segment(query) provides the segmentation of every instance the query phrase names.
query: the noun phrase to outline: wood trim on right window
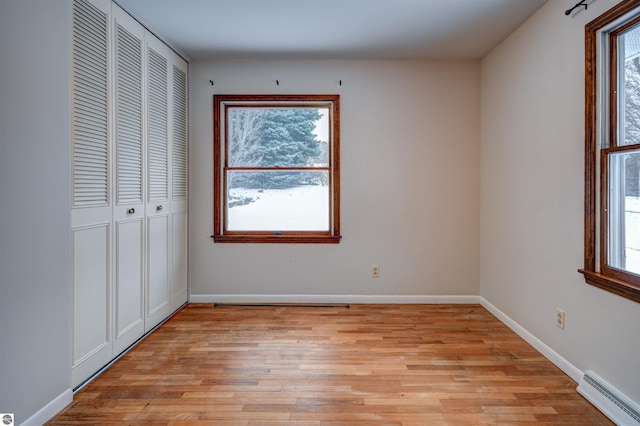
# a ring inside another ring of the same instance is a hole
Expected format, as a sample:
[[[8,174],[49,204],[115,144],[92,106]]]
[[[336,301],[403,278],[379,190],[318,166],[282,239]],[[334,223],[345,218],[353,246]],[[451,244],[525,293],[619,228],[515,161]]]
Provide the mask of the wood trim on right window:
[[[625,171],[627,157],[623,157],[624,161],[615,157],[640,155],[640,140],[621,140],[620,120],[626,120],[625,112],[619,110],[622,88],[619,76],[626,71],[619,69],[621,49],[619,45],[622,35],[640,27],[640,0],[624,0],[585,26],[585,160],[584,241],[584,268],[579,270],[584,276],[587,283],[640,303],[640,271],[626,266],[626,252],[619,255],[623,262],[612,261],[616,251],[621,252],[629,248],[625,242],[625,228],[635,227],[630,235],[640,234],[640,226],[626,219],[627,209],[614,213],[615,204],[610,193],[616,193],[622,204],[626,203],[628,193],[625,173],[623,184],[618,184],[609,164],[617,160]],[[622,214],[622,226],[616,226],[616,214]]]

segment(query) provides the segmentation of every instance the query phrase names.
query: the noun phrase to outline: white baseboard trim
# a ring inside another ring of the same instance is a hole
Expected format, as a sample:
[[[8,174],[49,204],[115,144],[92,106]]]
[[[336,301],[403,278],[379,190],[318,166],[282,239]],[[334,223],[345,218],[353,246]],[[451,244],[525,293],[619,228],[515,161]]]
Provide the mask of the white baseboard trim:
[[[570,377],[577,383],[580,381],[584,373],[555,351],[531,333],[508,316],[484,298],[480,296],[480,304],[502,322],[531,345]]]
[[[57,414],[73,401],[73,394],[72,389],[69,388],[57,397],[55,398],[33,415],[22,423],[20,424],[23,426],[41,426]]]
[[[481,304],[481,296],[465,295],[303,295],[271,295],[249,294],[192,294],[189,298],[189,303],[326,303],[373,304]]]

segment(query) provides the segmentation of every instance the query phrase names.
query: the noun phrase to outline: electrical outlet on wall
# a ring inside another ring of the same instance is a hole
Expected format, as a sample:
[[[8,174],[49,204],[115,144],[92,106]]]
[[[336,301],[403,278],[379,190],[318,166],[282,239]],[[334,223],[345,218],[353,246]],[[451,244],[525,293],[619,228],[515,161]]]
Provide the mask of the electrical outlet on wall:
[[[380,269],[379,265],[372,265],[371,272],[371,277],[376,278],[378,278],[380,274]]]
[[[560,329],[564,329],[565,325],[565,313],[562,309],[558,308],[556,308],[556,324]]]

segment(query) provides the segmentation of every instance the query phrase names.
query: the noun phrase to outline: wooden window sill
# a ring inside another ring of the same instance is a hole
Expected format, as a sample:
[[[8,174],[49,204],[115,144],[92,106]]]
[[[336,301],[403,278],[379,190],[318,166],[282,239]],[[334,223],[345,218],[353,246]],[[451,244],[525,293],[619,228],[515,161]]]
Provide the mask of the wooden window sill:
[[[640,286],[596,272],[580,269],[577,271],[583,274],[587,283],[631,300],[638,302],[640,302]]]
[[[307,243],[336,244],[340,242],[342,236],[326,235],[328,236],[320,235],[307,236],[301,235],[290,235],[285,234],[281,235],[213,235],[212,237],[215,243],[287,243],[294,244]]]

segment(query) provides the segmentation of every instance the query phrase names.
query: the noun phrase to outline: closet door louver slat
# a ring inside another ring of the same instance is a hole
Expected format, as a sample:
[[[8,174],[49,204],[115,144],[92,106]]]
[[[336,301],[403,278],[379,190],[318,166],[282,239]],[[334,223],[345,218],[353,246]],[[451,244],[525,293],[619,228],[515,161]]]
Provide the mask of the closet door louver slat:
[[[108,191],[109,171],[108,148],[108,64],[107,60],[108,38],[108,15],[84,0],[74,1],[73,12],[72,44],[73,66],[72,72],[73,104],[73,207],[90,207],[107,205],[109,201]]]
[[[117,127],[116,131],[117,143],[117,204],[141,203],[143,199],[142,169],[143,157],[143,150],[142,67],[142,41],[126,30],[121,25],[117,25],[116,32],[116,101]]]
[[[173,68],[173,135],[172,180],[172,196],[173,200],[184,200],[187,196],[187,98],[186,73],[174,65]]]

